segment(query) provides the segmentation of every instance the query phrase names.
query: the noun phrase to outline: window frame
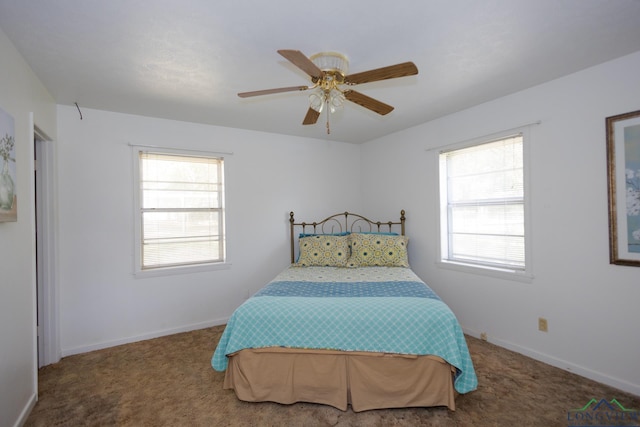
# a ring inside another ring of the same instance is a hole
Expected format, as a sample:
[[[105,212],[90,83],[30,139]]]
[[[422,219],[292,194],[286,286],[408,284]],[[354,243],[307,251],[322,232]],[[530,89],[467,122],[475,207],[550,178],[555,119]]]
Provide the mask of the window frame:
[[[134,207],[133,211],[134,219],[133,247],[134,257],[134,276],[138,278],[164,276],[168,275],[193,273],[197,272],[227,269],[231,266],[227,257],[227,247],[226,206],[226,161],[224,153],[209,152],[196,150],[179,149],[149,146],[141,146],[131,145],[132,149]],[[221,160],[221,177],[222,185],[220,201],[221,207],[223,259],[222,261],[207,262],[179,265],[170,265],[147,268],[142,268],[142,244],[143,240],[142,219],[143,214],[141,181],[140,156],[144,152],[165,155],[215,158]]]
[[[437,151],[438,183],[438,226],[439,236],[437,250],[437,265],[442,268],[469,273],[528,282],[533,279],[532,258],[532,233],[530,208],[531,204],[530,177],[530,155],[531,133],[528,127],[522,127],[477,138],[446,146]],[[449,238],[448,227],[449,221],[447,171],[442,166],[442,158],[444,154],[451,152],[502,140],[518,135],[522,135],[523,155],[523,199],[524,233],[524,269],[482,264],[449,258]]]

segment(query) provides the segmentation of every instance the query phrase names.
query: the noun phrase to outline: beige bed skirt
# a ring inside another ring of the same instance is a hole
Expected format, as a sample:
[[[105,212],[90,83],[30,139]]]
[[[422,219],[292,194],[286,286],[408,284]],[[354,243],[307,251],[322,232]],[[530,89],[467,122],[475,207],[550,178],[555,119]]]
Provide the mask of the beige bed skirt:
[[[268,401],[289,404],[297,402],[309,402],[329,405],[345,411],[350,403],[354,412],[386,408],[445,406],[455,411],[455,391],[453,385],[453,376],[455,368],[437,356],[416,356],[380,353],[280,348],[271,347],[260,349],[246,349],[230,355],[224,382],[224,389],[233,389],[240,400],[254,402]]]

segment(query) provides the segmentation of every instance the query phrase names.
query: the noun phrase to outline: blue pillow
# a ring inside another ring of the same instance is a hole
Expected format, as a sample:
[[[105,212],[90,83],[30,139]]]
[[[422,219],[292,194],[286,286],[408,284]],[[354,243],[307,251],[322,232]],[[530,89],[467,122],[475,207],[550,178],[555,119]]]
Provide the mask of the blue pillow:
[[[338,233],[301,233],[299,234],[299,238],[307,237],[320,236],[345,236],[350,234],[350,232],[340,232]]]
[[[379,235],[398,236],[399,234],[395,232],[358,232],[361,234],[368,234]]]

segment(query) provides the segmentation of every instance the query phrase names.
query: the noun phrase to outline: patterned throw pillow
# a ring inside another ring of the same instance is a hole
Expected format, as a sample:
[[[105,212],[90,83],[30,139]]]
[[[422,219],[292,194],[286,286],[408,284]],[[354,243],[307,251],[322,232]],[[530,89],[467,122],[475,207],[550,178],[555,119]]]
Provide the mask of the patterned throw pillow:
[[[404,236],[399,236],[375,234],[366,234],[354,233],[349,236],[351,243],[351,256],[348,263],[348,267],[383,266],[409,267],[407,249],[408,237]]]
[[[299,239],[300,256],[296,264],[298,266],[322,266],[343,267],[347,266],[349,255],[348,235],[341,236],[331,235],[316,235],[314,236],[304,237]]]

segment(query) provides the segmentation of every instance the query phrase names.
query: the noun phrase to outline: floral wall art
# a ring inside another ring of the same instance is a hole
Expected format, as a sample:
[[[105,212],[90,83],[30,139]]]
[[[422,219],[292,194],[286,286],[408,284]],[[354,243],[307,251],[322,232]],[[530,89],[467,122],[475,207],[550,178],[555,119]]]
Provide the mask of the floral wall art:
[[[640,253],[640,125],[631,126],[625,127],[625,154],[626,158],[625,171],[626,178],[625,180],[627,225],[627,234],[628,248],[629,252]]]
[[[640,110],[606,118],[609,188],[610,249],[610,261],[614,264],[634,266],[640,266]]]
[[[17,221],[17,205],[16,182],[15,136],[14,129],[14,118],[0,108],[0,222],[6,222]]]

